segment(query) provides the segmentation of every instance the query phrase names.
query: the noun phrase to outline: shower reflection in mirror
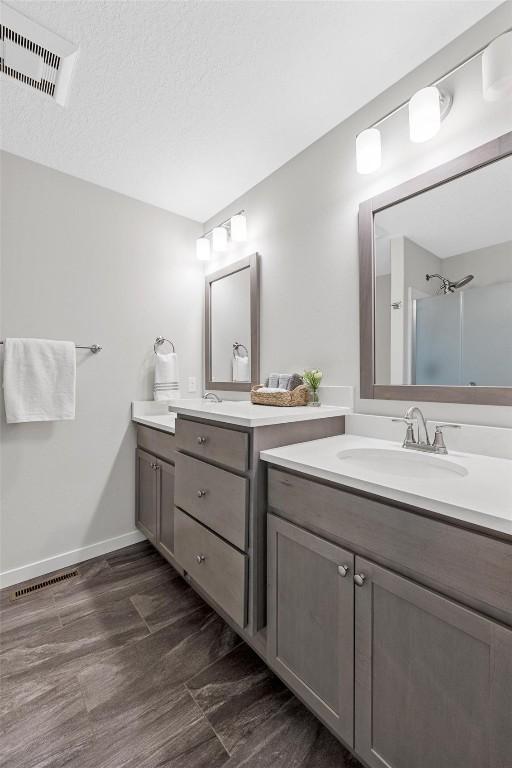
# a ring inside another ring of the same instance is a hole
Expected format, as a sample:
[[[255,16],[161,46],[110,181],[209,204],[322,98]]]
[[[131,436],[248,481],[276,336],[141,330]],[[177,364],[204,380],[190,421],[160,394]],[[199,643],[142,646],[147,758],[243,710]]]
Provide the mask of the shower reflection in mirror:
[[[512,158],[508,157],[376,213],[374,221],[375,287],[375,383],[397,385],[512,386],[512,217],[509,210],[512,197]]]

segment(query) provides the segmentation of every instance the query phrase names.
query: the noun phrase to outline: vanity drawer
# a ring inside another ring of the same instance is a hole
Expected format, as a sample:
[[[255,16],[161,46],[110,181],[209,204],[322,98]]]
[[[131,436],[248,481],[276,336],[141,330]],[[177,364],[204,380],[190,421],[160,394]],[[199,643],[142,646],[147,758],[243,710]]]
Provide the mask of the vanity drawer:
[[[270,467],[268,477],[268,496],[270,509],[302,527],[336,542],[452,596],[507,623],[512,624],[512,544],[374,499],[359,495]]]
[[[144,450],[173,463],[175,462],[175,456],[176,440],[173,434],[160,431],[152,428],[138,425],[137,430],[137,445]]]
[[[177,448],[205,459],[210,460],[242,472],[248,470],[248,458],[249,438],[247,433],[225,428],[209,425],[179,417],[176,422],[176,444]]]
[[[242,627],[246,625],[247,557],[180,510],[176,508],[174,522],[174,535],[175,557],[181,566],[208,595],[238,624]]]
[[[247,544],[247,509],[249,480],[178,452],[176,456],[175,504],[244,551]]]

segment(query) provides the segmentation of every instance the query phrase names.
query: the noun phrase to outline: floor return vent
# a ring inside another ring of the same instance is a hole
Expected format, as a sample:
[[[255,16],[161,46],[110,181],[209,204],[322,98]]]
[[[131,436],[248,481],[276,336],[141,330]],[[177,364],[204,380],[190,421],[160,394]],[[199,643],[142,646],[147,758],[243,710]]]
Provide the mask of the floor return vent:
[[[19,589],[15,590],[11,593],[11,600],[15,600],[32,593],[69,579],[78,576],[78,570],[75,569],[62,573],[52,577]]]

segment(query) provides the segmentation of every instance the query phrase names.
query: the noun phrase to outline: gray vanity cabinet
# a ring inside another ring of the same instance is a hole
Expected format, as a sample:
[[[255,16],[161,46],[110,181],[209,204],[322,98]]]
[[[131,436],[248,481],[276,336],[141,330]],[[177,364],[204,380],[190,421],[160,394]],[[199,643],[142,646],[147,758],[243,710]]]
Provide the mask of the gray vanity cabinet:
[[[157,463],[160,468],[157,472],[159,473],[158,481],[157,514],[157,542],[161,550],[166,554],[172,557],[174,552],[174,516],[175,512],[174,505],[175,471],[174,465],[157,459]]]
[[[174,476],[175,472],[173,464],[165,461],[139,448],[136,452],[136,525],[152,543],[160,549],[164,555],[172,557],[174,549]]]
[[[268,601],[267,652],[272,666],[287,684],[349,745],[353,746],[354,602],[353,572],[354,562],[353,554],[273,515],[268,515]]]
[[[364,584],[355,587],[355,751],[372,768],[506,768],[512,764],[512,631],[488,618],[367,560],[356,556],[356,574],[364,574]]]
[[[157,534],[157,490],[156,473],[154,468],[155,464],[155,457],[143,450],[137,448],[136,455],[136,524],[152,543],[155,543]]]

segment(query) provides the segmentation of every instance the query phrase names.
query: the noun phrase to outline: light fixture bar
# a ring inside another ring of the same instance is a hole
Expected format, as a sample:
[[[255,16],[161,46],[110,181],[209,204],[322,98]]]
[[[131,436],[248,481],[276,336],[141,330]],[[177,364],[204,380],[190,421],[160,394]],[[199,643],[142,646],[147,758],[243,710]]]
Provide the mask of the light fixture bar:
[[[493,38],[489,42],[451,69],[447,71],[429,85],[432,86],[437,86],[475,59],[483,54],[487,47],[497,38]],[[368,126],[370,128],[376,128],[408,106],[411,98],[410,97],[392,110],[381,117],[375,122]],[[503,31],[498,37],[511,31],[512,31],[512,27]]]
[[[214,229],[218,227],[225,227],[230,230],[230,222],[232,217],[236,215],[242,215],[246,213],[245,209],[243,209],[234,214],[233,214],[227,218],[227,219],[216,225],[202,235],[203,238],[206,238],[212,235]]]

